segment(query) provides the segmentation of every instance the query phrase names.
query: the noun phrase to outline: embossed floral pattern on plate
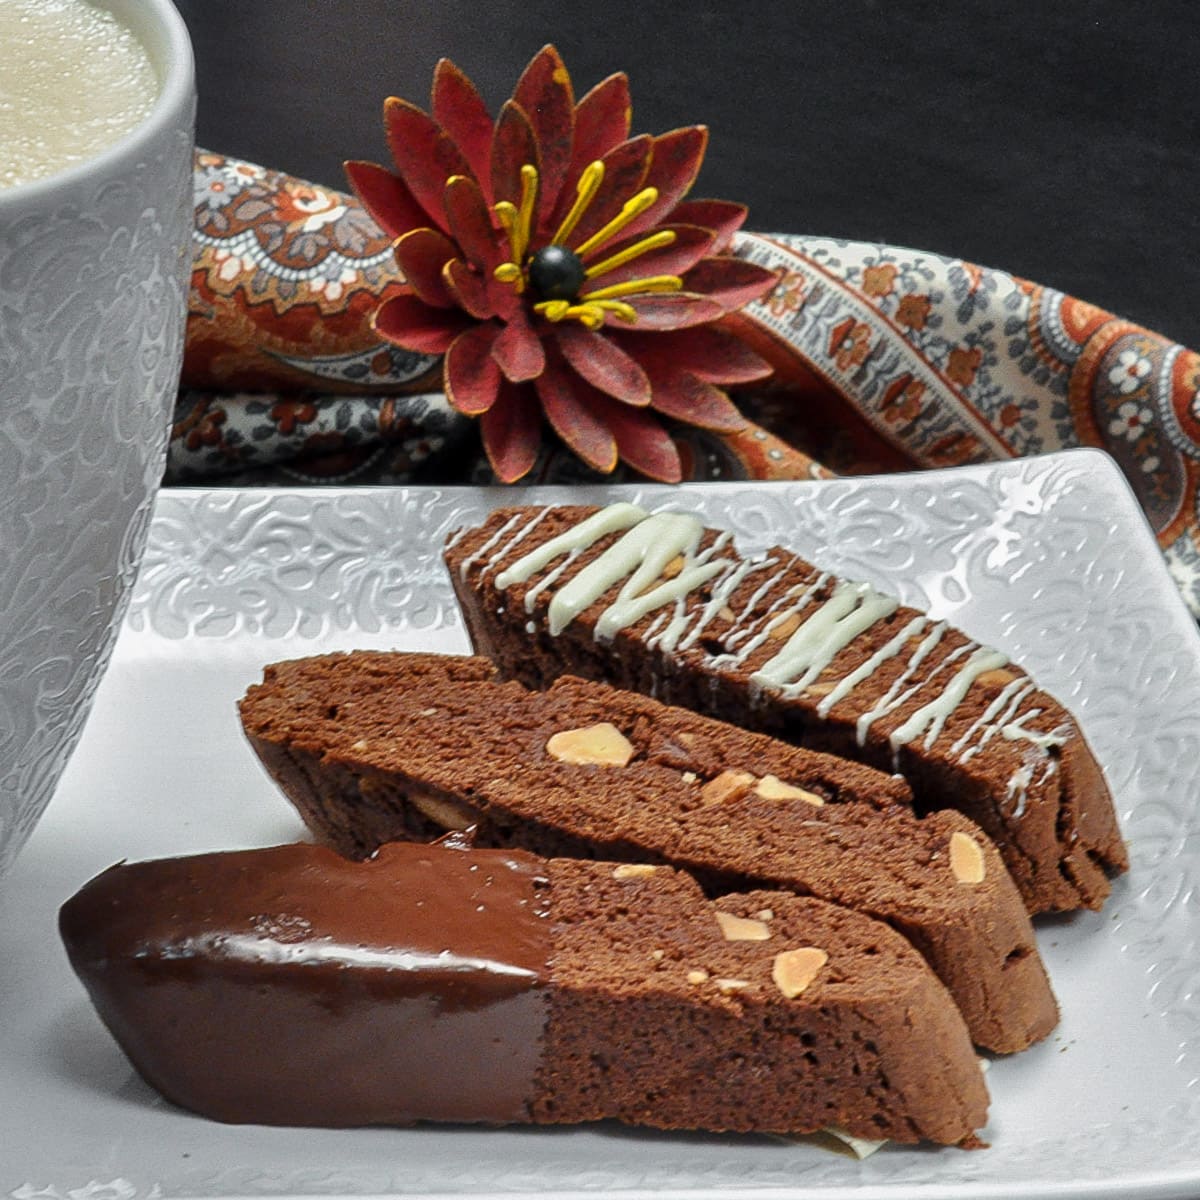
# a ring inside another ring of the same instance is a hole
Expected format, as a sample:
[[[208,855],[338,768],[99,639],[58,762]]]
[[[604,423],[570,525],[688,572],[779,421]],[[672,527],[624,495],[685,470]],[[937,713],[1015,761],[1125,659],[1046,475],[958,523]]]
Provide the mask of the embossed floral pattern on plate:
[[[555,1195],[631,1190],[673,1195],[828,1197],[1174,1197],[1200,1194],[1200,1007],[1200,812],[1200,641],[1125,482],[1104,454],[1078,451],[939,473],[805,483],[531,491],[435,489],[165,492],[159,500],[141,575],[96,711],[60,794],[0,898],[0,963],[18,963],[4,1006],[17,1020],[0,1026],[0,1104],[7,1125],[0,1149],[0,1197],[23,1200],[148,1200],[176,1196],[456,1194]],[[1103,912],[1040,921],[1039,938],[1064,1010],[1063,1025],[1042,1047],[991,1065],[990,1150],[974,1153],[888,1148],[861,1164],[806,1143],[669,1134],[619,1128],[299,1131],[219,1126],[170,1108],[135,1078],[92,1014],[53,940],[53,909],[88,876],[115,859],[286,840],[300,829],[241,741],[233,704],[272,659],[358,645],[464,650],[465,638],[438,549],[449,529],[513,499],[605,499],[617,493],[701,512],[754,549],[779,541],[838,570],[894,589],[1017,657],[1076,711],[1115,788],[1134,863]]]

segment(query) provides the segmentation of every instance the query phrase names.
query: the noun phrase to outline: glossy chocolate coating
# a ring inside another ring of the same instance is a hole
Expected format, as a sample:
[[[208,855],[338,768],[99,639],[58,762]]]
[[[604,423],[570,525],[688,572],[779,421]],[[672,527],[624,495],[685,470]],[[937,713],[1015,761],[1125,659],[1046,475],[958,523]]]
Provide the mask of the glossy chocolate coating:
[[[367,862],[352,863],[319,846],[297,845],[113,866],[83,887],[60,911],[60,930],[73,966],[103,1020],[142,1076],[172,1101],[220,1121],[271,1124],[338,1126],[409,1123],[420,1119],[496,1123],[527,1120],[546,1017],[550,933],[540,861],[518,851],[476,851],[438,845],[391,844]]]

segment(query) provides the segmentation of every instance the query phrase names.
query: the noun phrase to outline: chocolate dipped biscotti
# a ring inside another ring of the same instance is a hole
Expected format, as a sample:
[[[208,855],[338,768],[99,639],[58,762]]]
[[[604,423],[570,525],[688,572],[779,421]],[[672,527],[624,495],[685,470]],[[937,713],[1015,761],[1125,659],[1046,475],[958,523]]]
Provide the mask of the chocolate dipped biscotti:
[[[912,787],[918,812],[955,808],[980,826],[997,845],[1031,912],[1099,907],[1110,891],[1110,876],[1128,868],[1127,856],[1102,772],[1070,713],[1003,655],[865,585],[841,580],[779,547],[753,559],[740,556],[726,535],[685,513],[649,513],[629,503],[600,508],[499,508],[482,525],[452,534],[445,556],[476,652],[492,659],[506,676],[540,688],[564,673],[599,679],[796,743],[901,773]]]
[[[469,830],[478,845],[521,848],[542,855],[672,864],[693,873],[713,894],[767,887],[815,896],[882,920],[901,933],[921,952],[955,999],[977,1044],[998,1052],[1016,1051],[1045,1036],[1057,1022],[1057,1010],[1024,905],[997,852],[975,825],[950,810],[916,819],[904,783],[860,764],[803,749],[594,681],[562,677],[546,690],[529,690],[516,681],[500,682],[488,660],[443,655],[360,652],[274,663],[240,703],[242,724],[258,756],[317,836],[347,856],[362,857],[389,840],[438,838],[449,829]]]
[[[987,1095],[966,1029],[944,989],[907,942],[876,921],[812,899],[760,893],[707,901],[692,879],[665,867],[543,859],[524,853],[396,843],[366,862],[351,862],[322,847],[299,845],[118,865],[86,884],[60,911],[60,928],[70,959],[102,1018],[141,1075],[171,1101],[225,1122],[337,1126],[434,1121],[561,1124],[609,1118],[662,1128],[795,1134],[833,1126],[861,1138],[972,1144],[986,1117]]]

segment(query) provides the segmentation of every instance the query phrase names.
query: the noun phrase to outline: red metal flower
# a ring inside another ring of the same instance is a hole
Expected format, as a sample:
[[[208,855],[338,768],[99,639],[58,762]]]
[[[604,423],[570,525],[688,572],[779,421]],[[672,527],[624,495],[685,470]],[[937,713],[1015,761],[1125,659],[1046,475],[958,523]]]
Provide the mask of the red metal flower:
[[[533,468],[542,434],[543,415],[564,443],[593,468],[609,473],[620,460],[652,478],[674,482],[681,477],[680,455],[658,415],[721,432],[740,429],[746,422],[719,385],[748,382],[770,373],[766,363],[715,321],[768,291],[775,275],[724,252],[747,214],[742,205],[712,200],[682,201],[700,169],[708,135],[702,126],[631,138],[628,80],[614,73],[575,104],[569,76],[556,50],[549,45],[533,58],[494,123],[472,83],[447,59],[437,64],[430,114],[396,97],[385,102],[384,120],[395,171],[364,161],[345,164],[351,186],[369,213],[391,237],[408,291],[383,303],[373,318],[379,336],[407,349],[444,356],[444,387],[455,409],[479,417],[484,448],[499,479],[513,483]]]

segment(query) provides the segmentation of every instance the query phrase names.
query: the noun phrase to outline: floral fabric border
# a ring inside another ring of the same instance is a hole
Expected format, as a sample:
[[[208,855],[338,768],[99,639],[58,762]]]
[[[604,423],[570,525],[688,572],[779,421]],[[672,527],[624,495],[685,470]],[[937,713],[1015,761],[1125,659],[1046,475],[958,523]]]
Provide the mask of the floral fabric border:
[[[685,477],[696,479],[795,479],[825,474],[944,467],[1090,445],[1111,453],[1138,498],[1190,607],[1200,616],[1200,355],[1080,300],[1004,273],[923,251],[822,238],[744,233],[735,238],[734,253],[779,272],[776,288],[732,320],[742,335],[776,367],[772,381],[734,395],[751,425],[736,435],[680,431]],[[184,373],[168,457],[167,483],[491,482],[472,421],[452,409],[441,392],[439,361],[381,344],[368,321],[377,304],[404,284],[387,240],[351,195],[202,150],[197,153],[195,255]],[[593,482],[597,476],[567,453],[547,447],[528,482]]]

